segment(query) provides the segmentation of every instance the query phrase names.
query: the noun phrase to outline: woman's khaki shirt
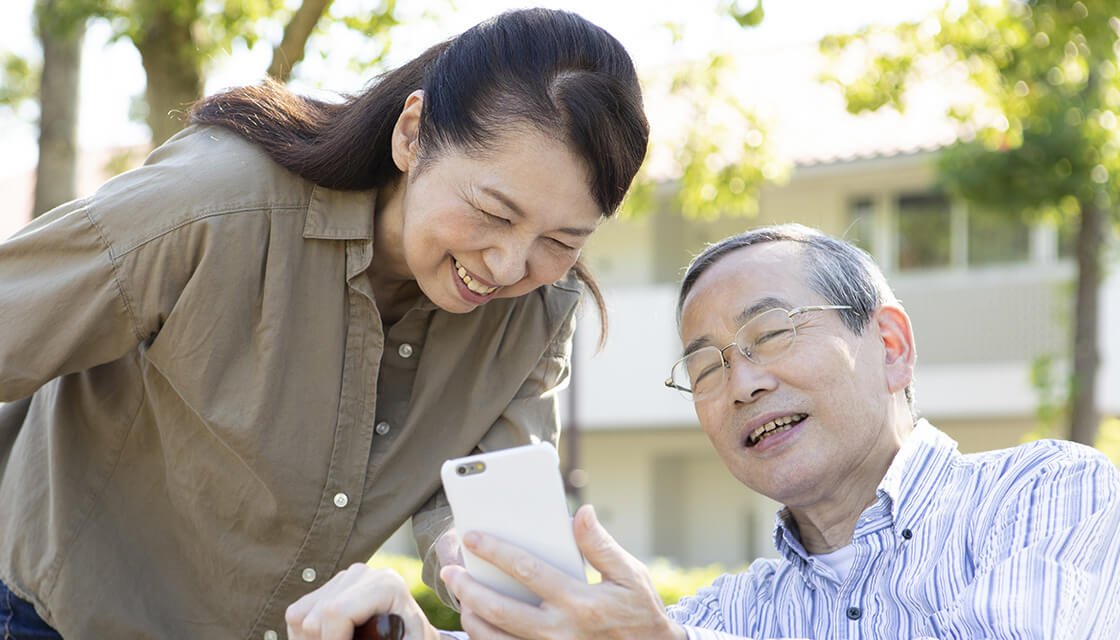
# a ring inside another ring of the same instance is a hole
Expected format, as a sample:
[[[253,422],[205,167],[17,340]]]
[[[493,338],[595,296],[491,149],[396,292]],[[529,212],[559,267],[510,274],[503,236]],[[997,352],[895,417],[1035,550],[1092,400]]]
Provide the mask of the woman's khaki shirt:
[[[578,284],[570,278],[516,299],[496,300],[466,314],[448,314],[425,300],[392,326],[384,328],[365,272],[371,263],[374,192],[339,192],[315,186],[271,162],[262,151],[226,129],[192,126],[152,153],[143,167],[107,182],[92,198],[72,202],[38,218],[0,246],[0,403],[0,487],[0,578],[67,638],[284,638],[284,608],[353,562],[363,562],[410,515],[424,556],[451,517],[440,495],[439,466],[446,457],[559,437],[556,391],[567,379]]]

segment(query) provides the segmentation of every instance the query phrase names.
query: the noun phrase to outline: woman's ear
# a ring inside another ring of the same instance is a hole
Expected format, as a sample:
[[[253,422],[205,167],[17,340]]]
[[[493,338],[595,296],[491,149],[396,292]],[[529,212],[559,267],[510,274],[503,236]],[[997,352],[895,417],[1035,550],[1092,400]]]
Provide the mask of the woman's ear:
[[[877,309],[874,316],[884,347],[886,377],[889,391],[893,393],[904,390],[912,381],[916,359],[916,350],[909,317],[902,308],[894,305],[883,305]]]
[[[416,90],[409,95],[394,127],[391,139],[391,150],[394,163],[401,172],[408,173],[418,158],[418,139],[421,113],[423,105],[424,91]]]

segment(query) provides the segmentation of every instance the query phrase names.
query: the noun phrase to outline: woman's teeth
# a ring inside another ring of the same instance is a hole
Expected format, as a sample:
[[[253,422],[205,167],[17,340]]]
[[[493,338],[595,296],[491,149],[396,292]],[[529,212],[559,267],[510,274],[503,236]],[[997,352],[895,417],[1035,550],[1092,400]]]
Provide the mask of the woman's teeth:
[[[795,414],[775,419],[755,429],[747,438],[747,446],[753,446],[769,435],[786,431],[790,429],[802,420],[807,417],[807,414]]]
[[[480,295],[488,295],[498,288],[485,286],[473,280],[464,267],[457,261],[457,260],[454,262],[457,273],[468,289]]]

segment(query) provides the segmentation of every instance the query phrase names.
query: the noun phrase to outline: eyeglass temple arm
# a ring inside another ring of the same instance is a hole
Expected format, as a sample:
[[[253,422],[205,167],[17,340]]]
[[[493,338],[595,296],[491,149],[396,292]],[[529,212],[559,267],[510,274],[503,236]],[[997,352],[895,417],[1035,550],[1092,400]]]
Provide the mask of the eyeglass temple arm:
[[[669,388],[687,392],[691,393],[693,391],[689,388],[683,387],[672,382],[672,378],[669,378],[664,381],[664,385]]]

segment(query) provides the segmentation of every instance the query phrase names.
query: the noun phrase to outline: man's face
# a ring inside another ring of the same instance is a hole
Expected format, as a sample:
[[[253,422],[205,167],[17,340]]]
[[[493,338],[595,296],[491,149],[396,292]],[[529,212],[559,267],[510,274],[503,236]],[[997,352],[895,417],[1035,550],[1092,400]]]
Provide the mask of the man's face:
[[[854,335],[841,321],[838,310],[810,311],[794,316],[797,333],[792,348],[781,358],[764,366],[752,363],[733,347],[724,353],[730,365],[724,387],[694,405],[702,427],[732,474],[747,486],[792,508],[811,508],[842,497],[836,493],[853,490],[857,479],[880,476],[897,449],[897,439],[891,437],[890,413],[891,397],[885,370],[885,346],[874,318],[860,335]],[[723,347],[733,341],[747,310],[757,306],[791,309],[802,306],[833,304],[805,284],[801,245],[789,242],[772,242],[740,249],[722,257],[698,279],[682,306],[681,345],[700,343]],[[750,436],[763,426],[773,430],[775,420],[780,428],[756,441]]]

